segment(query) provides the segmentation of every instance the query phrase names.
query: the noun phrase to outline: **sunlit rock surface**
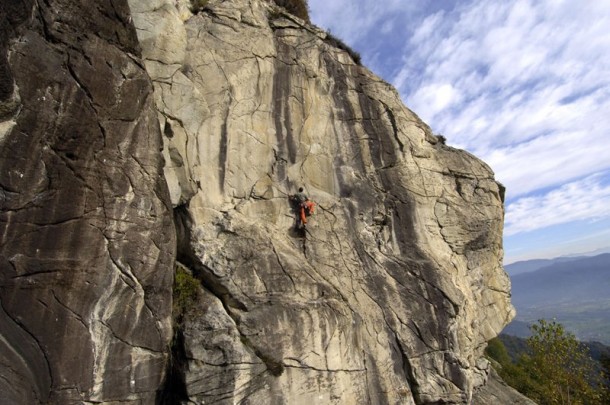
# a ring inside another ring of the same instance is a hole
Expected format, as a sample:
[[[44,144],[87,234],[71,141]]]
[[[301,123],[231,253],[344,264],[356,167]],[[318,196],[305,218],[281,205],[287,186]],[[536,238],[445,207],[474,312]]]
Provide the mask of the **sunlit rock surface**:
[[[270,403],[468,403],[474,388],[484,384],[489,368],[481,353],[487,340],[495,336],[513,315],[509,300],[509,282],[501,267],[502,191],[488,166],[469,154],[443,145],[417,116],[405,107],[394,89],[325,41],[325,33],[260,0],[210,1],[203,10],[193,15],[182,2],[129,0],[147,68],[154,82],[156,102],[165,142],[166,175],[181,232],[178,259],[202,281],[201,303],[192,311],[184,329],[184,352],[188,363],[183,380],[187,397],[196,401]],[[303,238],[294,231],[294,215],[286,197],[300,186],[319,204]]]

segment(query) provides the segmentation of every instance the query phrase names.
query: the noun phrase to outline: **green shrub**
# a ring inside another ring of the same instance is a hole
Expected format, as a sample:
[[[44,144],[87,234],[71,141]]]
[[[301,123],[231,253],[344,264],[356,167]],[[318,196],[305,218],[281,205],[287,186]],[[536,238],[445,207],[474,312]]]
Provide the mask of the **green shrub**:
[[[308,5],[306,0],[273,0],[278,6],[283,7],[287,11],[292,14],[304,20],[309,23],[310,21]]]
[[[355,51],[346,44],[340,39],[332,34],[329,30],[327,33],[326,42],[333,46],[345,51],[350,55],[356,64],[361,65],[361,55]]]
[[[201,11],[207,6],[208,0],[191,0],[191,11],[194,13]]]
[[[509,356],[508,352],[505,346],[502,341],[498,338],[494,338],[488,342],[488,346],[485,350],[485,355],[490,358],[502,365],[509,363],[511,360]]]
[[[176,269],[175,278],[173,288],[173,310],[174,318],[179,322],[182,318],[185,312],[194,305],[198,297],[200,285],[200,282],[181,266],[177,266]]]
[[[600,361],[602,368],[602,375],[604,379],[603,398],[603,403],[610,404],[610,355],[603,354]]]

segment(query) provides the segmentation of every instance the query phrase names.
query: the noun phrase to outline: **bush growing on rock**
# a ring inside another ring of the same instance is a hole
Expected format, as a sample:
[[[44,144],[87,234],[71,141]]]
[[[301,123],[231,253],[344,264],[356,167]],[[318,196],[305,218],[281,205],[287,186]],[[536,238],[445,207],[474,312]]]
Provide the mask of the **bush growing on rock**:
[[[176,271],[173,289],[173,312],[176,322],[180,322],[184,314],[195,302],[198,296],[199,282],[197,279],[186,270],[180,266],[176,266]]]
[[[208,2],[208,0],[191,0],[191,11],[194,13],[196,13],[203,10],[206,6]]]
[[[273,0],[277,5],[286,9],[290,13],[308,22],[310,22],[308,6],[306,0]]]
[[[329,31],[327,33],[326,42],[334,46],[347,52],[352,58],[356,64],[361,65],[361,55],[346,44],[339,38],[335,36]]]

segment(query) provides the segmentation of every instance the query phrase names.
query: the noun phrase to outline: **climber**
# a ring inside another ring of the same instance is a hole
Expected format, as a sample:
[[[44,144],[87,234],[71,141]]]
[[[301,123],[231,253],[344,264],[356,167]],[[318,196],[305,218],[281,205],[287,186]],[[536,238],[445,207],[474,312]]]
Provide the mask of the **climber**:
[[[307,196],[304,192],[302,187],[300,187],[298,193],[289,197],[294,202],[295,207],[298,211],[297,226],[305,227],[307,223],[307,216],[313,214],[315,205]]]

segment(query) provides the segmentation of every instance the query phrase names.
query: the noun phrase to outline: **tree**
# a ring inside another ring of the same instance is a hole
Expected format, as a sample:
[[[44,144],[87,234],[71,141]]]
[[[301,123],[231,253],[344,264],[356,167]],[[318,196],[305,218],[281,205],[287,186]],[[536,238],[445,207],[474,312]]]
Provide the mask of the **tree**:
[[[530,386],[532,385],[531,379],[527,373],[520,364],[513,362],[508,350],[503,341],[498,338],[495,338],[489,341],[485,353],[489,358],[498,363],[495,366],[500,377],[508,384],[519,391],[525,394]],[[519,350],[521,349],[512,347],[511,351]]]
[[[542,405],[555,405],[602,404],[602,379],[595,363],[588,354],[588,349],[579,343],[571,333],[566,332],[562,325],[554,321],[550,322],[539,320],[537,324],[531,325],[532,336],[527,339],[529,354],[522,355],[516,365],[524,371],[527,377],[521,381],[522,386],[516,388],[535,401]]]
[[[602,368],[602,372],[604,380],[603,395],[603,403],[610,404],[610,356],[603,354],[601,357],[600,361]]]
[[[486,349],[485,350],[485,354],[489,357],[496,361],[501,365],[504,365],[510,362],[510,358],[506,348],[502,341],[496,337],[489,341]]]

